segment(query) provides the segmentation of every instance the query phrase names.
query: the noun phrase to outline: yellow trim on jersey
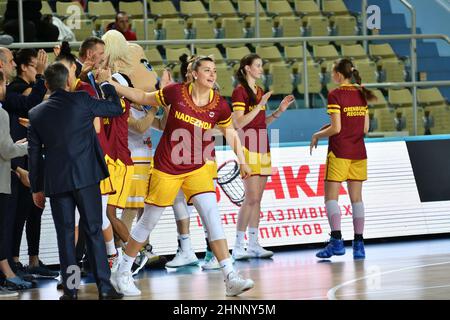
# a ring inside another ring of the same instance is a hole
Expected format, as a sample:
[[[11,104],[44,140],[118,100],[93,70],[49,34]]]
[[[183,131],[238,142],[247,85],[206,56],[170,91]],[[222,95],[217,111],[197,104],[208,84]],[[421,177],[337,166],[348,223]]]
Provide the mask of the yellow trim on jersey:
[[[167,105],[164,98],[162,89],[161,89],[159,90],[158,90],[155,96],[156,99],[159,105],[167,106]]]
[[[332,114],[330,113],[335,113],[340,114],[340,110],[334,109],[329,109],[328,108],[327,113]]]
[[[234,102],[232,103],[233,111],[245,111],[245,105],[247,105],[243,102]]]
[[[329,114],[334,113],[338,113],[338,115],[341,111],[340,110],[340,106],[336,104],[329,104],[327,108],[327,113]]]
[[[232,124],[232,120],[231,115],[229,118],[223,121],[218,122],[217,125],[220,127],[224,128],[228,127]]]
[[[77,78],[73,85],[71,89],[71,91],[75,91],[77,87],[81,80],[82,79]]]
[[[213,99],[214,95],[214,90],[212,89],[210,89],[209,97],[209,101],[210,103]],[[188,89],[189,94],[192,96],[193,84],[194,83],[190,83]]]
[[[126,104],[124,99],[120,98],[121,105],[123,112],[123,114],[126,110]]]

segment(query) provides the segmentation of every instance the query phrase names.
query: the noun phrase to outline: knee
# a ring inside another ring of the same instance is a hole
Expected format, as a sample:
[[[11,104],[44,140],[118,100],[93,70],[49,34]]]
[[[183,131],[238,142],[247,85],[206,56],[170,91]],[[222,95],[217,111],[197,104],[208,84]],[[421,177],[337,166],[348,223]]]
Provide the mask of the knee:
[[[152,227],[150,221],[149,221],[144,214],[132,230],[130,234],[131,238],[140,243],[142,243],[146,241],[150,234]]]
[[[246,196],[245,200],[245,204],[252,207],[255,207],[260,205],[260,201],[259,197],[255,196],[256,195]]]

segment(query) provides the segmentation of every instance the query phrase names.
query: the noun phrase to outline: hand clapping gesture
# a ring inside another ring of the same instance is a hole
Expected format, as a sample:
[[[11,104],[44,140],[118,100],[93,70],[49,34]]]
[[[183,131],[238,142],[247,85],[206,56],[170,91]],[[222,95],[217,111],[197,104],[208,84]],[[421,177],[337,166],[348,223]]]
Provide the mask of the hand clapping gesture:
[[[48,56],[46,52],[42,49],[41,48],[38,52],[37,62],[36,69],[37,74],[43,74],[47,66],[48,62]]]

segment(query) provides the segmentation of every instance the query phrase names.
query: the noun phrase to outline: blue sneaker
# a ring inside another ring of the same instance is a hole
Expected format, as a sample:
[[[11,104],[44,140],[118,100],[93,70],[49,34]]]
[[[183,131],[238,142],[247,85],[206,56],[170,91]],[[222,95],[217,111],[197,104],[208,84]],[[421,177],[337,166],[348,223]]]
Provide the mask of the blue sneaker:
[[[345,251],[344,242],[341,238],[341,240],[331,237],[330,240],[325,248],[320,251],[316,254],[316,257],[324,259],[325,258],[329,258],[334,255],[340,256],[345,254]]]
[[[353,251],[353,255],[354,259],[363,259],[365,258],[365,254],[364,243],[362,240],[356,240],[352,242]]]
[[[26,281],[21,278],[17,276],[16,276],[12,278],[6,278],[5,281],[5,286],[7,289],[11,289],[15,291],[19,290],[23,290],[30,289],[33,287],[33,283]]]
[[[204,261],[206,263],[207,263],[212,259],[214,258],[214,255],[212,251],[208,250],[207,249],[205,254]]]

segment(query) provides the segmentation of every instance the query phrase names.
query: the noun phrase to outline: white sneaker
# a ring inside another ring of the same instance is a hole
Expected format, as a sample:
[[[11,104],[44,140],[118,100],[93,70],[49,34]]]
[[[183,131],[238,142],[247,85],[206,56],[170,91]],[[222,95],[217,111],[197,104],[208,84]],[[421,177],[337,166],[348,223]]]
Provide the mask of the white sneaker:
[[[137,296],[141,295],[141,291],[137,288],[132,277],[132,275],[130,271],[126,271],[128,272],[116,272],[112,274],[111,281],[112,284],[116,290],[117,291],[121,293],[125,296]]]
[[[174,259],[166,263],[166,267],[173,268],[184,267],[182,266],[198,265],[199,261],[194,251],[192,250],[187,251],[183,251],[179,249]]]
[[[219,269],[221,268],[219,263],[216,257],[214,255],[210,260],[206,262],[202,265],[202,269],[205,270],[214,270]]]
[[[253,280],[249,279],[244,279],[240,276],[238,272],[231,272],[227,277],[225,281],[226,289],[226,296],[236,296],[252,288],[253,288],[254,284]]]
[[[265,249],[258,243],[254,244],[256,245],[249,245],[247,252],[250,258],[268,258],[272,257],[274,253],[271,251]]]
[[[235,246],[232,251],[232,256],[234,259],[235,260],[243,260],[251,258],[247,252],[244,247],[239,246]]]

